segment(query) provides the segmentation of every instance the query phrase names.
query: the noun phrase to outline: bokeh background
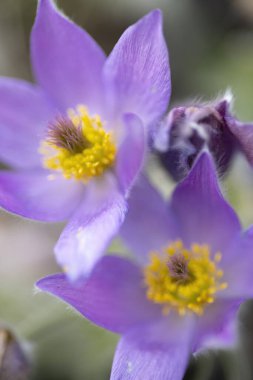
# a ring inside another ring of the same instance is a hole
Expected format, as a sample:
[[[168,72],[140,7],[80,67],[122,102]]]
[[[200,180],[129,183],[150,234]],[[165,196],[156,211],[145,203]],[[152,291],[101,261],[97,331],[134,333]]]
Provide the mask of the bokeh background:
[[[58,5],[70,17],[89,32],[108,54],[126,27],[150,10],[157,7],[164,11],[164,31],[169,48],[172,74],[173,93],[170,107],[175,104],[194,98],[211,99],[231,88],[235,96],[234,110],[242,120],[248,121],[253,120],[253,0],[103,0],[59,0]],[[50,225],[27,221],[0,211],[0,328],[9,328],[15,333],[26,355],[31,371],[31,378],[37,380],[108,380],[114,350],[118,337],[92,325],[64,305],[47,295],[35,291],[33,284],[38,278],[58,270],[53,257],[53,246],[61,230],[61,225]],[[33,80],[29,58],[29,36],[36,11],[36,0],[0,0],[0,75]],[[253,379],[251,364],[253,360],[253,324],[252,301],[241,308],[238,318],[240,337],[237,346],[227,349],[205,352],[192,360],[186,378],[191,379]],[[253,222],[253,174],[242,157],[237,157],[230,173],[223,183],[224,191],[238,212],[245,227]],[[151,162],[150,170],[153,181],[162,185],[162,191],[169,196],[173,184],[163,171],[157,167],[155,162]],[[117,240],[113,248],[123,249]],[[0,334],[0,354],[3,347]],[[5,378],[0,369],[0,380]],[[18,376],[9,379],[17,380]]]

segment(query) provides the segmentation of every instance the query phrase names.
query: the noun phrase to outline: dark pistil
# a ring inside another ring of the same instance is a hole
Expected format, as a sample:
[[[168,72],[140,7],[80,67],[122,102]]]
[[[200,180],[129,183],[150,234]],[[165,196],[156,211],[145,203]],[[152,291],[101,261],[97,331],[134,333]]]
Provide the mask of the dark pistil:
[[[47,143],[55,145],[60,148],[63,148],[74,154],[76,153],[80,153],[89,146],[89,142],[88,142],[83,134],[82,127],[78,126],[76,127],[70,119],[66,117],[66,118],[62,117],[58,117],[53,123],[48,126],[47,137]]]
[[[171,278],[176,282],[180,284],[185,284],[191,280],[192,279],[192,275],[189,271],[188,266],[188,262],[182,253],[177,253],[170,257],[170,258],[167,264]]]

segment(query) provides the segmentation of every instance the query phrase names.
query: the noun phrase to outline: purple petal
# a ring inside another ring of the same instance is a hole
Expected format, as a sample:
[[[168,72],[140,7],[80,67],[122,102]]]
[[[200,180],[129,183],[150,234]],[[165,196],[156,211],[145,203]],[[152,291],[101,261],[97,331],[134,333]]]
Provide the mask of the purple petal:
[[[250,164],[253,165],[253,123],[244,123],[240,122],[234,118],[232,117],[226,117],[227,125],[230,131],[234,136],[239,144],[238,144],[243,153],[245,154]]]
[[[9,212],[23,216],[31,219],[48,222],[52,222],[61,221],[67,219],[81,200],[83,195],[83,187],[71,181],[67,181],[62,177],[55,177],[55,179],[51,179],[47,172],[39,171],[12,172],[6,171],[0,171],[0,206]]]
[[[115,183],[107,180],[103,182],[99,181],[90,183],[84,200],[71,219],[69,223],[63,232],[55,248],[56,257],[59,264],[66,269],[69,277],[74,280],[81,276],[86,276],[93,268],[95,264],[104,252],[110,240],[117,232],[124,219],[126,210],[126,202],[124,197],[117,189]]]
[[[229,251],[226,256],[226,261],[224,264],[224,278],[228,285],[227,289],[224,292],[224,297],[234,298],[235,297],[241,297],[242,299],[253,298],[253,225],[245,233],[235,239],[234,244],[230,247]]]
[[[84,316],[93,322],[100,326],[115,332],[121,333],[133,326],[143,322],[152,320],[160,314],[160,309],[156,308],[153,304],[147,301],[145,294],[145,290],[142,285],[142,274],[140,268],[135,265],[128,260],[117,257],[109,256],[102,258],[96,266],[87,280],[81,281],[74,284],[69,282],[66,276],[62,274],[49,276],[39,281],[36,285],[42,290],[48,292],[60,298],[71,305]]]
[[[20,80],[5,78],[0,78],[0,159],[9,165],[21,168],[32,168],[40,165],[41,158],[38,151],[40,140],[43,136],[43,132],[47,125],[48,121],[52,115],[52,108],[45,96],[35,85]]]
[[[33,29],[31,39],[31,47],[33,66],[37,79],[40,84],[64,111],[68,108],[75,106],[81,103],[91,108],[92,113],[97,111],[97,106],[101,99],[102,82],[101,79],[101,71],[105,60],[105,56],[101,49],[89,35],[79,27],[73,23],[57,10],[52,0],[39,0],[37,16]]]
[[[105,65],[105,77],[111,90],[111,101],[115,108],[118,115],[121,113],[135,113],[141,118],[145,125],[155,123],[165,111],[168,105],[171,91],[170,71],[167,48],[164,39],[162,31],[162,16],[160,10],[156,10],[151,12],[126,30],[114,48]]]
[[[190,323],[185,323],[185,319],[181,318],[177,318],[178,322],[176,326],[164,317],[164,320],[157,323],[139,326],[125,334],[119,343],[115,355],[112,369],[111,380],[134,380],[138,379],[153,380],[182,380],[188,361],[189,356],[191,349],[191,340],[193,331],[193,327]]]
[[[213,253],[220,250],[223,254],[225,249],[233,239],[235,235],[240,233],[240,223],[234,211],[222,196],[218,183],[214,164],[211,157],[207,152],[203,152],[199,157],[188,175],[177,187],[172,196],[171,209],[175,214],[182,229],[182,236],[186,244],[196,243],[209,244]]]
[[[123,141],[119,149],[117,158],[116,171],[118,177],[122,192],[124,193],[128,192],[130,188],[133,184],[143,164],[146,148],[146,144],[145,131],[141,122],[139,118],[132,114],[128,114],[124,116],[125,135]]]
[[[240,302],[241,304],[241,299],[237,298],[228,299],[224,298],[218,298],[215,302],[206,308],[204,315],[198,318],[195,340],[194,345],[195,345],[195,349],[199,349],[204,346],[206,347],[215,346],[213,347],[232,345],[235,341],[236,335],[235,330],[236,314],[239,308]]]
[[[146,178],[142,177],[137,183],[134,188],[129,199],[129,209],[124,223],[120,231],[122,237],[133,252],[143,260],[145,261],[149,252],[163,248],[170,240],[174,240],[178,238],[178,231],[175,219],[168,209],[167,204]]]

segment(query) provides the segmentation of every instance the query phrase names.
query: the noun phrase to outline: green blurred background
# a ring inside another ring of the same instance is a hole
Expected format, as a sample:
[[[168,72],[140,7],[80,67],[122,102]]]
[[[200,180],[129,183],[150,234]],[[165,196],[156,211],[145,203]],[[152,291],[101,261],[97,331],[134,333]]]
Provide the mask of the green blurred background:
[[[230,87],[235,95],[235,111],[242,120],[253,120],[253,0],[102,0],[59,0],[58,5],[70,17],[89,32],[98,42],[108,54],[124,29],[151,9],[158,7],[164,11],[164,30],[170,53],[173,90],[171,105],[193,98],[212,99]],[[32,367],[32,379],[54,380],[108,380],[114,350],[117,340],[116,336],[92,325],[61,303],[44,294],[35,292],[33,285],[36,280],[45,275],[59,270],[54,262],[53,246],[61,230],[62,225],[46,225],[25,220],[0,212],[0,320],[3,325],[11,328],[22,342]],[[36,0],[0,0],[0,75],[16,77],[32,80],[31,66],[29,60],[29,36],[36,10]],[[251,337],[253,343],[253,329],[250,324],[251,318],[250,305],[241,312],[241,325],[247,325],[247,331],[252,331],[252,335],[243,344],[243,348],[206,354],[192,361],[187,378],[212,379],[235,379],[250,377],[248,370],[244,377],[237,374],[252,360]],[[253,222],[253,206],[252,202],[253,176],[248,166],[242,158],[238,156],[231,172],[223,184],[225,192],[238,212],[245,227]],[[150,171],[154,181],[163,184],[161,190],[168,195],[173,185],[155,163],[151,162]],[[245,354],[244,350],[248,343],[250,347]]]

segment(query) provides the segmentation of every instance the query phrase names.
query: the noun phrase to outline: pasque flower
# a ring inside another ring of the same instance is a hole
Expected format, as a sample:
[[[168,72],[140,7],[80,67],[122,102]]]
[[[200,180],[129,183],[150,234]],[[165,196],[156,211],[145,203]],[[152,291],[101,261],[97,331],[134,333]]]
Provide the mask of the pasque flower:
[[[38,86],[20,80],[4,78],[0,79],[0,159],[13,169],[0,172],[0,206],[8,211],[31,219],[48,222],[69,221],[55,248],[57,259],[72,279],[89,272],[111,238],[116,233],[124,218],[127,206],[126,198],[143,163],[147,140],[165,111],[170,97],[170,74],[167,49],[163,36],[160,10],[154,10],[125,31],[108,58],[89,35],[59,12],[51,0],[40,0],[31,38],[31,56],[34,71]]]
[[[195,162],[187,177],[176,188],[168,205],[144,178],[138,185],[130,200],[129,214],[122,228],[122,235],[135,255],[135,261],[125,258],[113,256],[105,256],[96,266],[89,279],[74,286],[67,281],[64,274],[56,274],[40,280],[37,285],[41,289],[58,297],[70,304],[84,316],[98,325],[122,335],[117,348],[113,364],[111,379],[181,380],[188,362],[189,354],[216,339],[228,343],[233,335],[233,329],[228,328],[234,320],[235,314],[241,301],[252,296],[253,229],[242,232],[238,218],[228,203],[224,200],[218,185],[213,159],[208,152],[203,152]]]
[[[218,172],[222,175],[227,172],[233,157],[236,152],[241,151],[246,157],[252,166],[253,162],[253,123],[243,123],[234,117],[232,110],[232,105],[233,99],[232,94],[228,91],[224,96],[212,102],[203,103],[199,102],[192,102],[185,106],[176,107],[171,110],[160,125],[159,131],[156,135],[154,143],[155,150],[163,166],[172,176],[176,180],[182,179],[188,172],[199,153],[203,149],[209,149],[214,158]]]

